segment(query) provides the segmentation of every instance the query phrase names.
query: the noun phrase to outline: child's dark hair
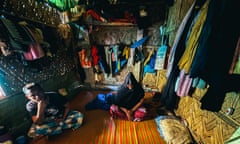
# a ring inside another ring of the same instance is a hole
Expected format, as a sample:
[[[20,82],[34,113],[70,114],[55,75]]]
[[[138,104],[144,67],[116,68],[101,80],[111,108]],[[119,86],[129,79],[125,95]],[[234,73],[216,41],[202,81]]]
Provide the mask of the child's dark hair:
[[[39,85],[41,84],[36,83],[35,84],[31,86],[28,88],[31,92],[31,93],[34,97],[35,95],[39,96],[40,99],[45,99],[46,98],[44,92],[43,88]]]

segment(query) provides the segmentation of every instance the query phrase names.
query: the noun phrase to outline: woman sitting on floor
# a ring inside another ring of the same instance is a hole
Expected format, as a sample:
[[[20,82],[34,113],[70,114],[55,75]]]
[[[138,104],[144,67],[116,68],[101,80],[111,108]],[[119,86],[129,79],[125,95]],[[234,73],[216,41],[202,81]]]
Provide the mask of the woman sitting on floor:
[[[142,121],[146,116],[146,110],[143,106],[144,98],[144,91],[141,85],[136,79],[132,72],[129,72],[126,77],[123,83],[117,91],[106,94],[99,94],[95,100],[90,103],[86,105],[86,109],[101,108],[108,110],[110,109],[110,113],[113,118],[117,118],[126,119],[132,121]]]
[[[25,97],[29,100],[26,105],[27,110],[31,116],[33,123],[28,134],[28,136],[33,138],[38,136],[47,135],[53,135],[62,133],[63,128],[64,129],[68,129],[70,128],[75,129],[79,128],[82,124],[83,120],[83,114],[80,112],[72,110],[69,108],[69,104],[65,98],[59,94],[55,92],[44,92],[43,88],[38,84],[36,83],[29,83],[23,87],[23,91],[25,95]]]

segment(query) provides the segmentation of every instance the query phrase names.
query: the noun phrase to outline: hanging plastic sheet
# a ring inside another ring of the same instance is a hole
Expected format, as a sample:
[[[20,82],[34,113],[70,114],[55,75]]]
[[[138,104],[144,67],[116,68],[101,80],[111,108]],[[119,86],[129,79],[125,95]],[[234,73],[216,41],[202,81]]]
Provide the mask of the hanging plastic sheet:
[[[130,46],[130,48],[135,48],[139,47],[146,41],[148,37],[146,36],[141,39],[137,41]]]
[[[168,49],[167,45],[163,45],[159,47],[157,52],[155,65],[154,69],[159,70],[160,70],[164,69],[165,59],[167,51],[167,47]]]
[[[164,41],[165,28],[162,26],[161,25],[159,29],[161,34],[162,39],[161,41],[161,45],[158,49],[157,51],[156,60],[154,68],[156,70],[160,70],[164,69],[165,61],[166,59],[165,58],[167,53],[168,47],[166,44],[166,40]]]

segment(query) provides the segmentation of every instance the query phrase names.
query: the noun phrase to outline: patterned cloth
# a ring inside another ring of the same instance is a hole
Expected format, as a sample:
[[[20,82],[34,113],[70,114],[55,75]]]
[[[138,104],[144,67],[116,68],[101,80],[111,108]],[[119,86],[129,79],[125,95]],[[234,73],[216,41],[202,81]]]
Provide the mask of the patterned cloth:
[[[28,133],[28,136],[32,138],[44,135],[54,135],[62,133],[64,129],[70,129],[68,128],[76,129],[80,127],[82,125],[83,121],[83,115],[81,112],[75,111],[70,111],[67,117],[64,121],[59,123],[60,122],[53,121],[57,118],[53,116],[45,118],[44,124],[40,125],[37,125],[33,124],[30,129]]]
[[[128,119],[125,113],[115,105],[111,105],[110,110],[111,117],[125,120],[129,120]],[[146,118],[147,114],[146,108],[142,106],[140,107],[134,112],[133,117],[133,121],[139,121],[137,122],[144,120]]]

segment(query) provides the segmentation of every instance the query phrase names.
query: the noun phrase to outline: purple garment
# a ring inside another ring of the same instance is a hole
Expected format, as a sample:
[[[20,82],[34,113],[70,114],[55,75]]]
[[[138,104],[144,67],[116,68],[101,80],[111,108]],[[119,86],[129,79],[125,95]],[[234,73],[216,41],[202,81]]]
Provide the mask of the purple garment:
[[[189,75],[185,74],[186,73],[182,70],[181,72],[180,70],[180,76],[178,84],[177,93],[177,95],[182,97],[183,96],[187,96],[189,93],[190,87],[191,89],[192,79]]]

